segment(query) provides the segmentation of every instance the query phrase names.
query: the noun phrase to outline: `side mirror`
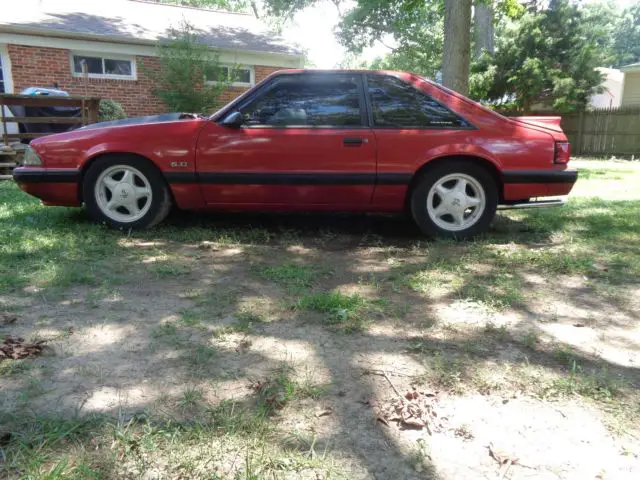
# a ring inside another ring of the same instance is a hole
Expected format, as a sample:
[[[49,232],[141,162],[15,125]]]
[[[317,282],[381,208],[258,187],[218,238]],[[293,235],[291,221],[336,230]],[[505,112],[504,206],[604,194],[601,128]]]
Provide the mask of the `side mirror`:
[[[225,117],[223,121],[222,120],[222,125],[233,128],[240,128],[244,123],[244,118],[242,114],[238,111],[234,111]]]

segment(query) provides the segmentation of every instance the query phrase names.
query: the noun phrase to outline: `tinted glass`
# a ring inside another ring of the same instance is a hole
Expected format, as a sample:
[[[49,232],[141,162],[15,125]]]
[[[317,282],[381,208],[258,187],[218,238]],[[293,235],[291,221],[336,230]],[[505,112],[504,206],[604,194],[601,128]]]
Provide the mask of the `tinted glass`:
[[[89,74],[100,74],[104,73],[103,71],[102,58],[96,57],[74,56],[74,71],[77,73],[83,73],[82,64],[83,59],[86,62]]]
[[[2,60],[0,56],[0,93],[4,93],[5,92],[5,88],[3,72]]]
[[[313,79],[298,76],[279,80],[275,86],[241,110],[245,118],[246,125],[292,126],[362,126],[357,77],[348,76]]]
[[[108,74],[116,75],[131,76],[132,74],[131,62],[127,60],[121,60],[105,59],[104,61],[105,73]]]
[[[367,76],[369,94],[371,99],[374,122],[374,126],[401,128],[454,128],[470,126],[467,122],[440,104],[428,95],[409,84],[394,77],[377,75]]]

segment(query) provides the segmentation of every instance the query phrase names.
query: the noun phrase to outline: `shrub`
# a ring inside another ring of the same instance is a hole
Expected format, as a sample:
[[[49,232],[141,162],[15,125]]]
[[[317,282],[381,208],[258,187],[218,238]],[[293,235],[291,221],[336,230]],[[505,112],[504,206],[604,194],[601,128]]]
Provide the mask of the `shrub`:
[[[98,120],[102,122],[123,119],[127,118],[127,115],[122,106],[119,102],[110,99],[100,100],[98,115]]]
[[[229,69],[221,68],[217,57],[208,46],[199,41],[197,31],[188,22],[183,22],[178,29],[171,29],[168,40],[159,44],[158,53],[160,64],[160,73],[157,79],[157,86],[153,89],[153,93],[168,106],[171,111],[202,113],[213,111],[219,104],[219,97],[222,92],[230,83],[227,77]],[[215,79],[216,83],[210,83],[206,81]]]

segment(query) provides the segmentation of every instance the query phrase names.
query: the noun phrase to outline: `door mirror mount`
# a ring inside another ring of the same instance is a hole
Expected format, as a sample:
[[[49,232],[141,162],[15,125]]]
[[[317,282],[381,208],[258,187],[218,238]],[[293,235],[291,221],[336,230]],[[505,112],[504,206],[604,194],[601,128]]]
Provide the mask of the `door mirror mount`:
[[[242,114],[238,111],[234,111],[225,117],[223,121],[222,120],[222,125],[232,128],[240,128],[244,123],[244,118]]]

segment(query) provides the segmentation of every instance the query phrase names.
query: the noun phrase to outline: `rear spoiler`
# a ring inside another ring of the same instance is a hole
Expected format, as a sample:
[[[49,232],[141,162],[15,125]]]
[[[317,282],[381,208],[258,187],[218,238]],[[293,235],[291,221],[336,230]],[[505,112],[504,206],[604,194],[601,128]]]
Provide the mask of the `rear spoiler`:
[[[553,132],[563,133],[561,126],[561,117],[553,116],[546,117],[542,116],[522,116],[518,117],[507,117],[519,123],[527,124],[532,126],[541,127],[545,129],[555,131]]]

